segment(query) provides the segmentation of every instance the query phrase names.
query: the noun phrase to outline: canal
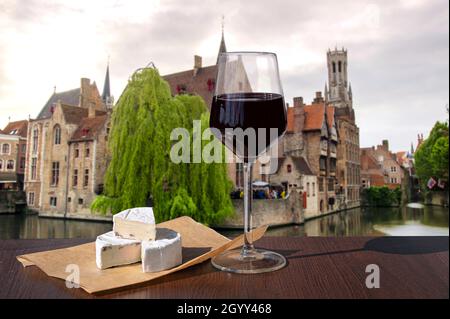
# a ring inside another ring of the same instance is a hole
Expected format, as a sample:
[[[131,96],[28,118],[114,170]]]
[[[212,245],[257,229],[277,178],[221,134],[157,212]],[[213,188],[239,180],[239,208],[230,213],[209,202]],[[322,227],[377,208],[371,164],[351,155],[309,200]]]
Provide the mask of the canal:
[[[358,208],[330,215],[307,221],[304,225],[279,227],[268,229],[267,236],[404,236],[449,236],[449,214],[447,208],[432,206],[427,206],[422,209],[404,207],[400,208]],[[0,239],[36,239],[59,238],[93,238],[112,229],[111,223],[105,222],[84,221],[43,218],[33,215],[14,214],[16,215],[0,215]],[[241,230],[218,230],[224,235],[231,238],[241,234]]]

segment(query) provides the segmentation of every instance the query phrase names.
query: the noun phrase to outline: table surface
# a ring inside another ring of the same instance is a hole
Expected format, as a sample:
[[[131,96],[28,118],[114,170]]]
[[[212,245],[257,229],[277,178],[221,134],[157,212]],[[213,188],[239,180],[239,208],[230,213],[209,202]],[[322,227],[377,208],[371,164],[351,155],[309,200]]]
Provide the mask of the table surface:
[[[111,293],[93,296],[80,289],[67,289],[63,280],[49,277],[35,266],[25,268],[16,260],[16,256],[28,253],[72,246],[92,241],[85,239],[13,240],[0,240],[0,298],[208,298],[347,298],[449,298],[449,268],[448,237],[342,237],[338,238],[324,237],[265,237],[256,243],[257,247],[270,249],[285,255],[289,263],[286,267],[276,272],[253,275],[232,274],[216,270],[209,261],[138,286]],[[372,263],[380,268],[380,288],[367,289],[366,284],[366,267]]]

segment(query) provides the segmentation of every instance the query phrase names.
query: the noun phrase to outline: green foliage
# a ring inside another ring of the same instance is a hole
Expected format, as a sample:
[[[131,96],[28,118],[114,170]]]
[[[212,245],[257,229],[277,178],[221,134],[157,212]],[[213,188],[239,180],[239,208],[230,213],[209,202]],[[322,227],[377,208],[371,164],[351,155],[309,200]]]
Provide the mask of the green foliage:
[[[431,131],[429,136],[416,151],[414,155],[416,172],[423,188],[425,188],[427,182],[430,177],[437,179],[440,178],[448,180],[449,150],[449,146],[448,123],[437,122]]]
[[[185,128],[190,132],[191,146],[193,138],[193,120],[201,120],[201,132],[209,127],[209,114],[203,100],[197,96],[182,95],[172,98],[168,85],[155,69],[146,69],[133,75],[113,112],[109,147],[112,157],[105,176],[104,194],[97,197],[91,207],[93,211],[116,213],[131,207],[146,206],[147,199],[152,196],[155,217],[158,222],[182,216],[190,216],[196,220],[205,224],[218,223],[234,211],[229,194],[232,185],[228,178],[225,162],[208,164],[203,162],[199,163],[173,163],[170,158],[170,152],[173,142],[169,139],[173,128]],[[208,141],[202,141],[203,146]]]
[[[363,189],[362,194],[363,202],[368,206],[388,207],[389,206],[399,206],[401,202],[401,189],[398,187],[392,190],[385,186],[380,187],[371,187]]]

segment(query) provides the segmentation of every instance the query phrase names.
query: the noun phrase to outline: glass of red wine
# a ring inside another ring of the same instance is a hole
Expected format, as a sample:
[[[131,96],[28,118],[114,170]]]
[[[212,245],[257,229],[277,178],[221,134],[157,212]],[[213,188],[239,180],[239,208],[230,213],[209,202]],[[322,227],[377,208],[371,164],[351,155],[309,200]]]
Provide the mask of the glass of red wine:
[[[278,253],[254,247],[252,235],[252,175],[253,165],[258,157],[269,150],[284,134],[287,126],[286,109],[279,75],[277,58],[274,53],[260,52],[226,52],[219,56],[215,93],[211,107],[210,128],[216,137],[243,162],[244,186],[244,244],[242,249],[228,250],[212,259],[212,264],[217,268],[224,271],[247,274],[268,272],[280,269],[286,265],[286,259]]]

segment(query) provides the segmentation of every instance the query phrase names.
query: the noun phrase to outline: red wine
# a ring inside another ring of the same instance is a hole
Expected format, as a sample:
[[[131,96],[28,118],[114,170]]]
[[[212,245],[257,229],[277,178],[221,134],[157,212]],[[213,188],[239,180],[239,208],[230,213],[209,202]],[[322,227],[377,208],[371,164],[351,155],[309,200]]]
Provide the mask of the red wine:
[[[279,94],[269,93],[235,93],[215,96],[212,103],[210,119],[210,127],[218,130],[220,134],[215,133],[220,140],[238,156],[245,161],[254,159],[263,152],[285,132],[287,125],[286,111],[283,96]],[[241,129],[244,131],[249,128],[252,129],[245,132],[255,131],[256,144],[247,135],[237,134],[240,132],[234,129]],[[232,128],[236,134],[230,135]]]

